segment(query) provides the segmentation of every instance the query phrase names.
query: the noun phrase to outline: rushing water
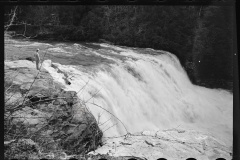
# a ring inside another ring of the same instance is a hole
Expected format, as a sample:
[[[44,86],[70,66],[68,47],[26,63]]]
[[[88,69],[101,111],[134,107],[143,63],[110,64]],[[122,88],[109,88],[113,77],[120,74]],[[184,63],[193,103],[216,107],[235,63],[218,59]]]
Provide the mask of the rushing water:
[[[146,130],[150,130],[154,131],[178,127],[188,129],[193,129],[212,133],[215,136],[220,139],[228,145],[232,145],[233,95],[227,91],[220,89],[210,89],[203,87],[193,85],[176,57],[172,54],[164,51],[148,49],[131,48],[102,44],[54,43],[30,42],[11,41],[12,47],[23,49],[34,52],[36,48],[40,48],[41,57],[46,52],[46,57],[52,59],[52,63],[68,76],[72,85],[67,85],[63,79],[64,74],[57,72],[57,69],[53,68],[50,61],[44,61],[43,67],[48,70],[55,80],[63,84],[66,90],[73,90],[77,92],[82,101],[86,102],[86,105],[95,117],[104,133],[105,137],[124,135],[127,131],[132,133]],[[114,115],[109,114],[108,111]]]

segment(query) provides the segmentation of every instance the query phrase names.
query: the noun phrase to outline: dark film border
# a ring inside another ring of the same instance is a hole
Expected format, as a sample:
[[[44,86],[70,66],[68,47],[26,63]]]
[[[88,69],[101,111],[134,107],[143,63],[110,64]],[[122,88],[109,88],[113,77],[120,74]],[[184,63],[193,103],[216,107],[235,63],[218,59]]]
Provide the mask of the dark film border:
[[[128,5],[135,4],[157,5],[200,5],[234,5],[236,1],[232,0],[1,0],[1,2],[12,4],[10,3],[20,3],[24,4],[28,3],[41,4],[45,3],[50,4],[48,3],[54,4],[59,3],[70,4],[74,3],[85,4],[123,4]]]

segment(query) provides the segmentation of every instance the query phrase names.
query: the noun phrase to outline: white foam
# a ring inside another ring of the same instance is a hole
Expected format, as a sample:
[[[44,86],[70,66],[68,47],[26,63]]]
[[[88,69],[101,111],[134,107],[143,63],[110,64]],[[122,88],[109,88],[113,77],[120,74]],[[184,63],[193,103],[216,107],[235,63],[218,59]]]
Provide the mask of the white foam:
[[[68,52],[61,48],[57,47],[55,48],[49,48],[48,51],[55,52],[67,53],[71,53],[72,52]]]

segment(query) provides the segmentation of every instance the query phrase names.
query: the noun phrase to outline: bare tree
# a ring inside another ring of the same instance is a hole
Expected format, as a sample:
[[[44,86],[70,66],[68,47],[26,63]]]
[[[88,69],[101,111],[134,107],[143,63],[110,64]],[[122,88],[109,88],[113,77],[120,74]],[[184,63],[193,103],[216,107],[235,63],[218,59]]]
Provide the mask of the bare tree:
[[[4,29],[5,32],[8,31],[9,27],[12,26],[14,21],[15,21],[16,17],[16,13],[18,6],[17,6],[13,9],[15,10],[11,10],[11,13],[6,15],[7,16],[9,16],[9,21],[8,22],[4,27],[5,31]]]

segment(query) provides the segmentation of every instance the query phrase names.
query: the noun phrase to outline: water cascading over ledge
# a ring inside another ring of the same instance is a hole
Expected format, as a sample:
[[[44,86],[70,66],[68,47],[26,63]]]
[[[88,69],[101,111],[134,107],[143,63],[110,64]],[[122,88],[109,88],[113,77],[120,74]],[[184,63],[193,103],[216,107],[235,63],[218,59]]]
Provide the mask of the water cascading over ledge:
[[[96,64],[91,66],[75,65],[62,65],[57,63],[53,64],[70,77],[71,85],[65,85],[65,90],[73,90],[77,92],[79,97],[84,101],[99,123],[100,127],[104,133],[104,137],[110,137],[123,135],[128,132],[133,133],[139,132],[147,130],[151,131],[155,131],[178,127],[186,129],[191,129],[208,132],[212,134],[224,142],[228,145],[232,145],[232,120],[233,98],[232,94],[227,91],[219,89],[210,89],[203,87],[193,85],[176,57],[171,53],[149,49],[139,49],[120,47],[100,43],[101,49],[96,50],[90,49],[79,50],[79,56],[87,55],[96,57],[88,60]],[[65,84],[64,79],[64,74],[58,73],[56,69],[51,66],[51,61],[44,61],[43,67],[48,70],[55,80]],[[109,111],[113,116],[104,110]],[[96,104],[103,108],[97,107]]]

